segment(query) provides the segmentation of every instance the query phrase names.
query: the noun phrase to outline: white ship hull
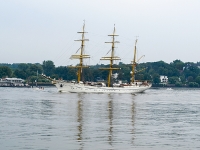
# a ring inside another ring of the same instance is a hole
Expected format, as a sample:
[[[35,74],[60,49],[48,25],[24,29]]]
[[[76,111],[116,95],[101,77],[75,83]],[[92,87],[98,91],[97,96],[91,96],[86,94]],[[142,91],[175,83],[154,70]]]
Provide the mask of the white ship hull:
[[[132,94],[139,93],[143,92],[151,87],[151,84],[147,85],[142,85],[138,86],[134,85],[129,86],[117,87],[104,87],[94,86],[82,84],[74,83],[63,82],[59,82],[55,84],[59,92],[63,92],[78,93],[118,93],[123,94],[128,93]]]

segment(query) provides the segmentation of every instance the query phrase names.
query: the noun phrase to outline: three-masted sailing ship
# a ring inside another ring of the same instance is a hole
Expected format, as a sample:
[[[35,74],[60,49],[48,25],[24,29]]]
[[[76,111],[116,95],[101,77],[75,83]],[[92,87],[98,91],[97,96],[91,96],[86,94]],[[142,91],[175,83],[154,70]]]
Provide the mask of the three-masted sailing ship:
[[[128,84],[111,84],[111,81],[113,70],[118,70],[121,68],[115,68],[113,64],[115,60],[120,60],[120,57],[116,56],[115,55],[115,43],[119,42],[115,41],[115,37],[118,36],[115,32],[115,26],[113,32],[111,35],[107,35],[112,37],[112,41],[110,42],[105,42],[108,43],[112,43],[111,54],[109,57],[102,57],[101,60],[106,60],[110,61],[109,68],[100,68],[100,69],[109,71],[107,83],[107,85],[104,83],[93,84],[93,85],[85,83],[81,81],[82,73],[83,68],[89,67],[83,64],[83,59],[91,58],[90,57],[90,55],[85,54],[84,49],[85,45],[85,41],[88,41],[88,39],[85,39],[85,24],[83,25],[83,29],[81,32],[77,32],[82,34],[82,36],[81,40],[76,40],[81,42],[80,54],[71,56],[71,59],[79,59],[79,65],[78,65],[74,67],[78,69],[77,76],[77,82],[73,81],[72,82],[68,82],[64,80],[59,80],[51,79],[51,78],[44,75],[41,75],[44,77],[52,81],[52,82],[57,88],[59,92],[83,93],[129,93],[133,94],[136,93],[140,93],[150,88],[152,84],[145,82],[139,82],[135,81],[135,77],[136,59],[136,49],[137,39],[135,43],[133,62],[132,60],[131,82]]]

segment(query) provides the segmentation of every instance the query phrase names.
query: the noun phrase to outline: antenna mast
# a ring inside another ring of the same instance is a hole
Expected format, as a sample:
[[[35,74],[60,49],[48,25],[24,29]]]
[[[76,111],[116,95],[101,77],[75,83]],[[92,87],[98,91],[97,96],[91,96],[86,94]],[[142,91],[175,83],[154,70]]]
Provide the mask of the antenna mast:
[[[137,64],[136,63],[136,50],[137,38],[135,42],[134,53],[134,57],[132,63],[132,68],[131,79],[131,83],[134,83],[135,79],[135,69]]]

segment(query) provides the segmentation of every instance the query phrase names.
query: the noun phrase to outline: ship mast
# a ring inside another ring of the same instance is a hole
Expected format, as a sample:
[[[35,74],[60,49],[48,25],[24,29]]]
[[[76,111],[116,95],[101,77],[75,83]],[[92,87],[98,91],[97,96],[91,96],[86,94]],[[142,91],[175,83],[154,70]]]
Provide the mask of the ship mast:
[[[83,68],[87,68],[89,66],[84,66],[83,63],[83,59],[88,58],[90,58],[90,55],[85,55],[84,53],[85,41],[90,41],[87,39],[85,39],[85,33],[88,33],[86,32],[85,31],[85,22],[83,25],[83,30],[81,32],[77,32],[77,33],[81,33],[82,34],[82,38],[79,40],[74,40],[77,41],[81,41],[81,43],[80,54],[78,55],[71,55],[71,57],[69,58],[74,59],[79,59],[79,65],[73,67],[74,68],[78,68],[77,77],[77,81],[80,82],[81,80],[82,74],[82,70]],[[73,66],[69,66],[71,67]]]
[[[135,79],[135,68],[137,64],[136,63],[136,48],[137,40],[136,38],[134,50],[134,55],[132,63],[132,67],[131,78],[131,83],[134,83]]]
[[[115,36],[119,36],[115,34],[115,25],[114,28],[113,34],[107,36],[112,36],[112,42],[104,42],[106,43],[110,43],[112,44],[112,48],[111,55],[110,57],[103,57],[99,60],[110,60],[110,63],[109,68],[99,68],[102,70],[109,70],[108,81],[108,87],[110,87],[111,81],[112,71],[114,70],[118,70],[121,68],[113,68],[113,61],[116,60],[121,60],[120,57],[114,55],[115,43],[120,43],[117,41],[115,41]]]

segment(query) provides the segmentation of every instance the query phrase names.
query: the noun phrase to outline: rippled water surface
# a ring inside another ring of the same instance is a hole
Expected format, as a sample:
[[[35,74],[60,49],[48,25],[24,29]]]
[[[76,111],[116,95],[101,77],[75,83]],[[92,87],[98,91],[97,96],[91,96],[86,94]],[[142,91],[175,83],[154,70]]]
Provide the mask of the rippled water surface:
[[[46,88],[43,90],[38,90],[30,88],[0,88],[0,150],[21,150],[25,149],[36,150],[73,150],[114,149],[159,150],[161,149],[166,150],[178,149],[185,150],[191,150],[200,149],[200,89],[175,89],[171,90],[161,89],[149,89],[144,93],[135,95],[127,94],[87,94],[65,93],[58,93],[56,88]]]

